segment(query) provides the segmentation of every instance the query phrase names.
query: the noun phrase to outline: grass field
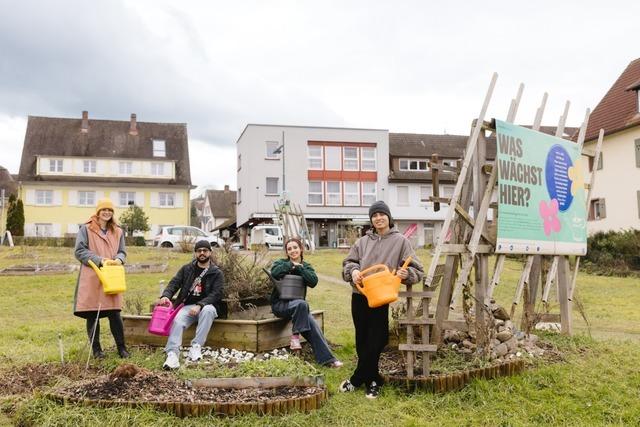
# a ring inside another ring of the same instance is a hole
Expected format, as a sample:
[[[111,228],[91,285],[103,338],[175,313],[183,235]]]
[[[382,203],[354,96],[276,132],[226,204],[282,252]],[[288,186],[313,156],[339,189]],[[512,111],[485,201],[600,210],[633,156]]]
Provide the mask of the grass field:
[[[355,364],[355,353],[349,304],[350,288],[326,279],[309,292],[308,298],[313,308],[324,309],[326,335],[331,342],[339,345],[338,356],[346,362],[344,368],[337,370],[318,368],[324,374],[331,392],[330,400],[322,409],[311,414],[296,414],[284,417],[265,417],[249,416],[226,419],[208,417],[182,420],[166,414],[143,409],[112,408],[108,409],[57,405],[37,395],[0,395],[0,423],[27,425],[281,425],[292,426],[337,425],[540,425],[638,425],[640,420],[640,317],[636,305],[640,298],[640,279],[600,277],[580,274],[577,294],[584,307],[584,312],[591,325],[591,338],[580,314],[574,309],[575,338],[548,336],[566,355],[565,362],[539,366],[517,377],[488,381],[476,381],[461,391],[442,395],[419,393],[407,395],[390,387],[385,388],[381,397],[375,401],[365,400],[363,391],[347,394],[334,393],[340,381],[349,376]],[[67,358],[84,363],[87,355],[84,322],[71,314],[76,274],[66,275],[0,277],[0,307],[2,319],[0,331],[0,370],[18,368],[24,364],[59,361],[58,334],[62,335]],[[159,280],[167,280],[191,255],[140,248],[130,248],[128,262],[168,261],[170,266],[165,274],[128,275],[128,290],[125,297],[150,303],[157,297]],[[0,248],[0,269],[15,264],[63,262],[74,263],[72,250],[64,248]],[[332,250],[310,254],[306,257],[321,275],[339,278],[344,251]],[[509,309],[521,266],[516,261],[509,261],[495,295],[499,302]],[[164,358],[161,352],[134,350],[132,362],[158,370]],[[108,348],[108,358],[100,364],[108,370],[122,362],[115,355],[107,324],[103,320],[102,343]],[[419,255],[425,265],[429,260],[428,253],[420,250]],[[286,373],[286,365],[274,367]]]

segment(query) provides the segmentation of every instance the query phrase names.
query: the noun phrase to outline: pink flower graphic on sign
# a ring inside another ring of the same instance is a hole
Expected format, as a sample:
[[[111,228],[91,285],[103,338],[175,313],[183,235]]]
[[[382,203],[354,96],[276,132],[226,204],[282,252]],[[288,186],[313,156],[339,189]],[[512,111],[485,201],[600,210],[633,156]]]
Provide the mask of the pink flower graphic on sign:
[[[540,215],[543,220],[543,226],[545,235],[549,236],[553,232],[559,232],[561,228],[561,224],[558,215],[559,207],[557,199],[553,199],[547,204],[544,200],[540,201],[539,210]]]

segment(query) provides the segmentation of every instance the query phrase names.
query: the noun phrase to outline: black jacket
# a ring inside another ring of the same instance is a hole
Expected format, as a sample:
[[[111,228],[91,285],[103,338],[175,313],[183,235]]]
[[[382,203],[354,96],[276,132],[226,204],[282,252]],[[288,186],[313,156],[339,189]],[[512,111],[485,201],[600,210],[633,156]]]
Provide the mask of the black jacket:
[[[198,260],[194,260],[189,264],[184,265],[171,280],[163,292],[162,297],[172,298],[175,293],[179,290],[178,296],[174,303],[174,307],[184,302],[191,287],[196,278],[195,269]],[[197,305],[204,306],[210,304],[214,305],[219,313],[220,311],[220,303],[223,297],[224,275],[222,271],[216,266],[212,264],[202,279],[206,296],[197,303]]]

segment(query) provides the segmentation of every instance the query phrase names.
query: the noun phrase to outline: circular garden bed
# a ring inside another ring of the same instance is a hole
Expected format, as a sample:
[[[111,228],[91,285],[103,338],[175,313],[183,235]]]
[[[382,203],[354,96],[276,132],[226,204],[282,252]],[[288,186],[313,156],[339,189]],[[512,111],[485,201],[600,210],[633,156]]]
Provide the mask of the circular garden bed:
[[[133,407],[151,406],[156,409],[170,412],[180,417],[207,415],[236,415],[250,413],[277,415],[298,411],[307,412],[317,409],[326,401],[328,394],[325,385],[296,385],[297,381],[291,381],[291,385],[281,385],[274,387],[263,387],[252,385],[243,386],[239,380],[238,385],[228,388],[196,386],[189,381],[181,380],[169,373],[149,371],[126,363],[117,368],[113,373],[96,378],[75,383],[57,389],[46,396],[60,403],[71,403],[104,407],[123,405]]]

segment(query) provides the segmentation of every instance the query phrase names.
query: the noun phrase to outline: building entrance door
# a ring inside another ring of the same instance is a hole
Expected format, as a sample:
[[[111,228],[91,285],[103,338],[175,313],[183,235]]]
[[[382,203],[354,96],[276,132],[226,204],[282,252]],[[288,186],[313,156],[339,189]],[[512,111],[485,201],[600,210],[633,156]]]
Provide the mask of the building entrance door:
[[[319,238],[318,239],[318,246],[321,247],[328,247],[329,245],[329,228],[328,223],[324,222],[323,222],[318,225],[319,232],[318,233]]]

